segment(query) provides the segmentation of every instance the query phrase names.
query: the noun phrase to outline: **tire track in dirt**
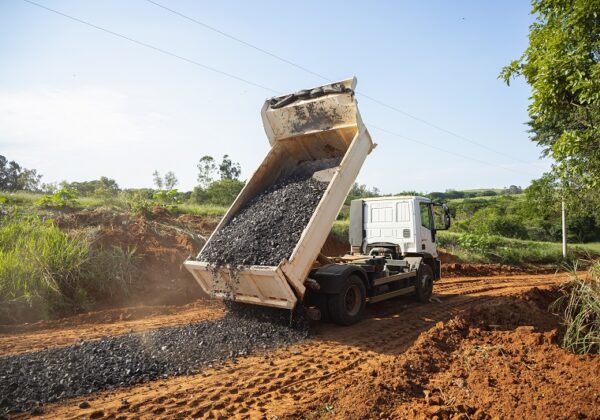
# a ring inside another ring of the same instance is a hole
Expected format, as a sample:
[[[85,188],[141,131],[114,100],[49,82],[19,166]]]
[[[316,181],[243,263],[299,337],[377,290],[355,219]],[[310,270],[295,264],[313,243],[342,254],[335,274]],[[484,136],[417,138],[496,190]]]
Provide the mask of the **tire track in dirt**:
[[[67,328],[60,328],[60,324],[50,322],[48,330],[44,328],[29,332],[21,332],[14,334],[6,333],[0,334],[0,356],[40,350],[52,347],[60,347],[70,345],[89,340],[98,339],[105,336],[112,336],[149,330],[162,327],[189,324],[206,320],[214,320],[222,317],[224,313],[222,305],[217,302],[205,300],[176,309],[169,307],[148,308],[148,316],[141,315],[141,319],[123,320],[116,319],[105,322],[93,322],[93,320],[76,325],[67,320]],[[166,314],[150,315],[157,312],[166,311]],[[98,312],[97,317],[102,318],[103,314]],[[127,309],[122,312],[127,314]]]
[[[99,393],[86,397],[92,408],[79,410],[78,405],[84,398],[73,399],[61,404],[51,404],[44,407],[46,415],[55,417],[74,418],[87,416],[100,409],[104,415],[123,418],[159,416],[163,418],[197,417],[202,418],[284,416],[295,409],[317,402],[325,396],[342,392],[343,385],[370,378],[377,366],[409,348],[418,336],[440,322],[446,321],[462,311],[477,304],[487,304],[499,297],[508,296],[537,287],[542,288],[558,284],[566,278],[558,275],[521,275],[512,277],[491,278],[479,285],[474,285],[471,278],[465,282],[455,279],[436,285],[436,295],[442,303],[419,304],[406,297],[369,307],[368,319],[357,325],[346,328],[324,324],[317,324],[315,337],[303,343],[276,350],[264,356],[252,356],[230,361],[216,367],[207,369],[196,375],[156,381],[122,390]]]

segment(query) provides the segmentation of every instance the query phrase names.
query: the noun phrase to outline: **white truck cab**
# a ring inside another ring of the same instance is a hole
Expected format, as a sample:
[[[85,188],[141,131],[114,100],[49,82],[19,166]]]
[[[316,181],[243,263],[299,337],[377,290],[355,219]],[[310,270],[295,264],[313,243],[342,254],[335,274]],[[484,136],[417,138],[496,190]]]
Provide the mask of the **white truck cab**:
[[[441,278],[441,264],[437,254],[436,231],[449,229],[450,225],[449,209],[444,205],[439,206],[442,211],[435,211],[436,205],[428,198],[416,196],[391,196],[353,200],[350,207],[349,239],[352,253],[339,259],[335,264],[327,264],[312,271],[310,277],[316,284],[317,293],[310,293],[305,302],[319,309],[321,315],[329,316],[336,323],[347,325],[360,321],[365,303],[373,303],[403,295],[414,293],[420,302],[429,302],[433,289],[434,282]],[[442,216],[438,227],[435,222],[436,216]]]
[[[370,254],[371,249],[383,247],[388,248],[396,255],[425,254],[437,259],[436,230],[434,215],[434,205],[430,199],[417,196],[392,196],[384,197],[370,198],[352,201],[350,213],[350,240],[353,253]],[[446,225],[437,229],[447,229]]]

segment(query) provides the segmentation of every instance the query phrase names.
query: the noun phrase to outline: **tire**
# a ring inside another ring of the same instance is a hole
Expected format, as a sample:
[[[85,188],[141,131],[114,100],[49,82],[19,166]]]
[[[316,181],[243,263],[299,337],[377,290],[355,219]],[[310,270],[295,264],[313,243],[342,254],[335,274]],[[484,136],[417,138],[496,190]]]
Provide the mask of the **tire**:
[[[356,275],[351,275],[343,280],[344,283],[339,294],[331,295],[328,296],[328,310],[331,320],[335,323],[346,326],[354,324],[360,321],[363,316],[366,303],[366,290],[362,279]]]
[[[432,294],[434,277],[432,268],[429,265],[422,263],[418,270],[416,286],[416,296],[419,301],[423,303],[428,303]]]

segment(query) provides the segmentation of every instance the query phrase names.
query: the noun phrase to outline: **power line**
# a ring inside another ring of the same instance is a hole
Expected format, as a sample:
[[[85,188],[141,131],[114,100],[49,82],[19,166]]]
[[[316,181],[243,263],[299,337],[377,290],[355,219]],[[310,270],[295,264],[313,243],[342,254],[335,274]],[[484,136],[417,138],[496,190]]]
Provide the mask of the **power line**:
[[[487,166],[493,166],[502,169],[520,174],[526,175],[525,173],[517,170],[500,165],[492,163],[475,158],[448,150],[401,134],[376,126],[372,124],[365,124],[370,128],[381,131],[381,132],[397,137],[443,152],[449,154],[465,159],[477,162],[483,164]]]
[[[56,10],[30,0],[22,0],[30,4],[88,26],[136,44],[161,53],[184,61],[202,68],[209,71],[220,74],[239,81],[271,92],[276,94],[280,94],[280,92],[260,84],[251,81],[241,77],[215,68],[191,59],[182,56],[155,46],[129,37],[105,28]]]
[[[205,69],[262,89],[278,94],[279,92],[266,86],[253,82],[249,80],[218,69],[179,55],[163,49],[121,34],[105,28],[42,5],[31,0],[22,0],[28,3],[72,20],[86,25],[112,35],[126,40],[136,44],[159,52],[166,55],[176,58]],[[408,137],[380,127],[369,124],[368,126],[385,133],[417,143],[455,156],[481,163],[487,166],[492,166],[518,173],[524,174],[524,173],[499,165],[491,163],[464,155],[435,146],[425,142]]]
[[[258,51],[269,56],[285,63],[293,66],[303,71],[330,82],[334,82],[333,81],[322,75],[294,62],[277,55],[225,32],[198,20],[161,4],[152,0],[146,0],[146,1],[183,18],[221,35]]]
[[[294,62],[239,38],[182,13],[153,0],[145,0],[148,2],[167,11],[199,25],[205,28],[237,42],[269,56],[319,78],[329,82],[334,82],[334,80]],[[467,142],[483,148],[489,151],[529,165],[530,163],[506,153],[502,152],[457,133],[435,124],[380,100],[357,90],[356,94],[361,96],[379,105],[394,111],[437,130]]]

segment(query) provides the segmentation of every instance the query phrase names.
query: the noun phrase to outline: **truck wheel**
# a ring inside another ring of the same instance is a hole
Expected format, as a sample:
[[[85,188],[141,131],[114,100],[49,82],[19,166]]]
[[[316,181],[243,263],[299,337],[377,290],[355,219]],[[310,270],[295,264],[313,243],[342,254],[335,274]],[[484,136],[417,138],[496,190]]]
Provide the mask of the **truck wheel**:
[[[418,270],[417,280],[416,287],[416,293],[417,299],[421,302],[425,303],[429,302],[433,289],[433,272],[430,266],[426,264],[421,264]]]
[[[366,290],[361,278],[355,275],[351,275],[343,280],[344,283],[339,294],[331,295],[328,296],[328,304],[329,314],[333,322],[342,325],[351,325],[360,321],[363,317],[366,301]]]

